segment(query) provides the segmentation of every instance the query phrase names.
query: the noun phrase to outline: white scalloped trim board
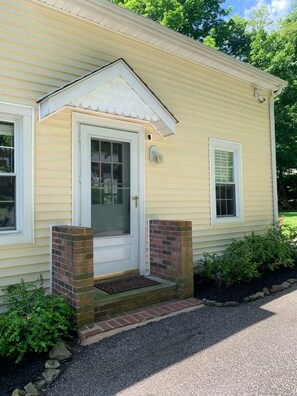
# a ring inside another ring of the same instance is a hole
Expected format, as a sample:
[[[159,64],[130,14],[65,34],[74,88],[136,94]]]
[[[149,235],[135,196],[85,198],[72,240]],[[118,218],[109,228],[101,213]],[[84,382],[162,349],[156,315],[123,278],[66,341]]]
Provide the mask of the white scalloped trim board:
[[[110,114],[114,114],[154,122],[158,121],[159,117],[149,107],[134,91],[122,77],[119,76],[112,80],[102,86],[70,103],[74,106],[85,109],[89,109],[94,111],[98,111]]]

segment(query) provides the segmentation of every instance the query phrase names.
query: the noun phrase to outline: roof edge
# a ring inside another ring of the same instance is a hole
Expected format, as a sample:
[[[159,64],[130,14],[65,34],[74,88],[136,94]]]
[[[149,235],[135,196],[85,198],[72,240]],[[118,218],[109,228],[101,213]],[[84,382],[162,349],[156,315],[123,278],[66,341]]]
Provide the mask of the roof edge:
[[[258,86],[266,90],[276,91],[287,86],[287,82],[281,79],[219,51],[206,46],[199,42],[163,26],[151,20],[104,0],[32,0],[36,3],[43,4],[49,7],[100,26],[136,40],[197,64],[201,65],[235,78]],[[126,30],[127,23],[131,29]]]

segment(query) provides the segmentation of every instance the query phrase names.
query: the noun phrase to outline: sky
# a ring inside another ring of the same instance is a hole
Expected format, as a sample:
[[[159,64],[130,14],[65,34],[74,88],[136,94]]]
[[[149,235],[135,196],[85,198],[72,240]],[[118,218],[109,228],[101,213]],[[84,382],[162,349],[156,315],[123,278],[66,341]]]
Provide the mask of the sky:
[[[294,0],[226,0],[223,4],[224,8],[231,6],[233,6],[233,10],[231,16],[236,13],[237,13],[244,17],[247,17],[249,13],[253,8],[257,8],[260,6],[265,5],[269,7],[270,12],[270,16],[273,21],[287,14],[293,10],[293,6]]]

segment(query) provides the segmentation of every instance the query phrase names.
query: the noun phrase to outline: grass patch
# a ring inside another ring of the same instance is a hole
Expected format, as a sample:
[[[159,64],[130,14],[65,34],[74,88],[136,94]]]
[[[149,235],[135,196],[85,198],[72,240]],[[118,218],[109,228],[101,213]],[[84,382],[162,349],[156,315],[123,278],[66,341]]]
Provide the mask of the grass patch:
[[[283,224],[287,226],[296,227],[297,227],[297,211],[281,211],[279,214],[279,216],[283,216],[285,217],[284,222]]]

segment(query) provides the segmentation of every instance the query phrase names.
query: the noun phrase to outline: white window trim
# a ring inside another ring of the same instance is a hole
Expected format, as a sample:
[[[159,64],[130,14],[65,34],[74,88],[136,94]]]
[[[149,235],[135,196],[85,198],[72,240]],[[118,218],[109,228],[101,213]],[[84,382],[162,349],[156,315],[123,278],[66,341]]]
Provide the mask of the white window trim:
[[[243,208],[243,186],[242,179],[243,181],[242,172],[242,145],[239,143],[221,140],[210,138],[209,141],[210,174],[210,199],[211,221],[212,225],[220,224],[237,223],[244,223]],[[215,174],[215,150],[221,150],[226,151],[233,152],[234,156],[234,176],[235,186],[236,212],[236,216],[217,217],[216,212],[216,197]]]
[[[34,190],[34,165],[33,161],[34,155],[34,135],[33,131],[34,109],[33,107],[4,102],[0,102],[0,120],[10,121],[15,123],[15,146],[16,150],[15,159],[15,164],[17,176],[16,195],[16,230],[0,231],[0,246],[11,244],[26,243],[32,243],[34,239]]]

